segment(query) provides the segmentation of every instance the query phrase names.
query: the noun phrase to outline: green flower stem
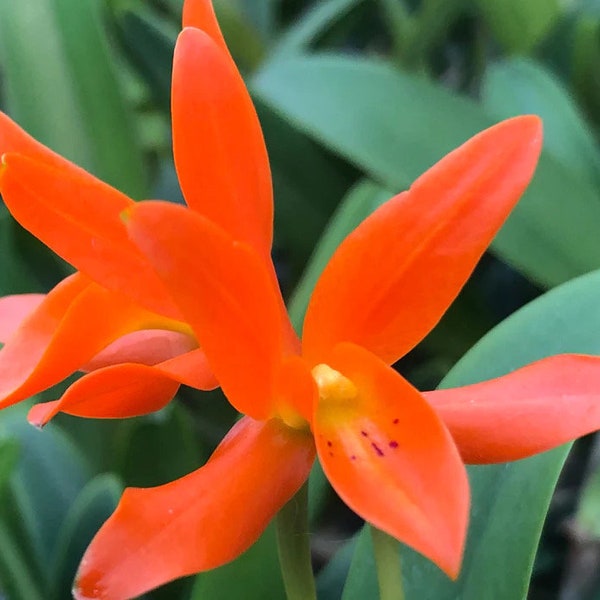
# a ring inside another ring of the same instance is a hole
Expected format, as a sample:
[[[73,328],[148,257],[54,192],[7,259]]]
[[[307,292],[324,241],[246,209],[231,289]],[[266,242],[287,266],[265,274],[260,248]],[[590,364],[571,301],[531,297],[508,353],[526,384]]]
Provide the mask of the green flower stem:
[[[311,560],[310,543],[308,528],[308,484],[304,484],[294,497],[281,509],[276,518],[279,557],[286,593],[288,600],[316,600],[316,590]]]
[[[371,533],[378,578],[380,600],[404,600],[404,594],[399,551],[399,543],[393,538],[375,527],[371,526]]]

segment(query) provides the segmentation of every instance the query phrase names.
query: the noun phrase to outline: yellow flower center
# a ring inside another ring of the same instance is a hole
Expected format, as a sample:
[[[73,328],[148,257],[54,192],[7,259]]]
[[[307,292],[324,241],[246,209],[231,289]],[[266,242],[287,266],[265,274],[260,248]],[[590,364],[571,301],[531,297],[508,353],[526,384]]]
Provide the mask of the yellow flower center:
[[[352,381],[337,371],[325,364],[319,364],[312,369],[312,375],[318,387],[320,400],[335,404],[342,403],[346,403],[355,399],[358,394],[358,390]]]

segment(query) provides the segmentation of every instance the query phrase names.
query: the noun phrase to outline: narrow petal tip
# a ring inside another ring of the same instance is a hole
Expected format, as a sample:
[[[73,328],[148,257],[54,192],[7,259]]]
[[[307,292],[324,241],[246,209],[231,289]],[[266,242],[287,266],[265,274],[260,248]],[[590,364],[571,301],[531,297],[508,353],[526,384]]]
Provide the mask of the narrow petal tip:
[[[44,428],[48,423],[58,412],[57,407],[59,401],[53,401],[51,402],[47,402],[35,404],[29,411],[27,417],[27,421],[36,428],[40,430]]]

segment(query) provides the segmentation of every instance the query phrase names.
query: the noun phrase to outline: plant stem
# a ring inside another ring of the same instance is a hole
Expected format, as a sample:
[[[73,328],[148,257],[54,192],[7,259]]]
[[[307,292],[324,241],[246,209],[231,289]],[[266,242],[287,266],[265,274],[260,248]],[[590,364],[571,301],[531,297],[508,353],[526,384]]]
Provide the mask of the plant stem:
[[[404,594],[398,543],[395,539],[375,527],[371,526],[371,533],[378,578],[380,600],[404,600]]]
[[[308,484],[304,484],[294,497],[281,509],[276,518],[279,557],[286,594],[288,600],[316,600],[316,588],[312,568],[308,527]]]

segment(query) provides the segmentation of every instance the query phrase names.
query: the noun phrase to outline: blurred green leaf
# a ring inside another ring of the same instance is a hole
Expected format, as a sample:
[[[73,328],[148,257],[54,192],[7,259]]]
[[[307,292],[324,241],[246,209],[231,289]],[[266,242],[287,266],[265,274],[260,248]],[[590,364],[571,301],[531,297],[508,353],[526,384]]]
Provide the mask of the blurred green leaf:
[[[103,474],[92,479],[81,491],[75,500],[68,513],[57,537],[56,546],[51,571],[48,598],[62,600],[69,597],[77,568],[86,548],[97,531],[113,511],[117,504],[123,487],[116,477],[110,474]]]
[[[137,4],[133,7],[117,11],[115,18],[119,40],[123,46],[129,59],[131,59],[148,85],[156,101],[162,109],[168,111],[170,107],[170,94],[172,61],[175,42],[178,32],[177,27],[159,16],[147,6]]]
[[[237,0],[241,8],[248,18],[248,20],[265,39],[269,39],[275,35],[277,6],[280,0],[263,0],[259,2],[255,0]],[[216,0],[216,6],[217,12],[222,7],[229,5],[236,4],[236,0]],[[219,11],[216,15],[220,16]]]
[[[516,53],[527,53],[545,36],[561,14],[561,7],[558,0],[477,0],[478,5],[488,25],[495,37],[508,51]]]
[[[340,548],[318,574],[316,582],[318,598],[324,600],[337,600],[341,599],[343,590],[356,549],[356,544],[358,540],[363,540],[363,537],[359,535],[354,537]],[[371,559],[366,567],[370,566],[376,568]],[[363,556],[362,552],[357,552],[356,556]],[[369,554],[365,553],[364,556],[371,557],[373,553]],[[367,536],[370,543],[370,536]]]
[[[291,279],[295,281],[306,263],[340,197],[344,194],[355,176],[355,172],[310,139],[294,128],[269,107],[258,101],[256,105],[268,148],[274,190],[277,201],[275,216],[275,231],[276,249],[281,248],[286,255],[282,257],[293,272]]]
[[[277,551],[275,529],[273,523],[255,544],[235,561],[217,569],[198,575],[192,594],[191,600],[230,600],[240,598],[247,600],[285,600],[286,596],[280,571]]]
[[[548,505],[558,476],[570,448],[570,444],[515,463],[469,468],[472,493],[472,505],[469,535],[461,576],[453,583],[428,561],[408,550],[404,551],[404,573],[407,598],[431,597],[440,600],[480,600],[483,589],[487,598],[495,600],[518,600],[526,597],[534,557]],[[596,334],[600,329],[600,271],[596,271],[552,290],[508,318],[480,341],[452,370],[442,384],[445,388],[459,386],[499,376],[545,356],[566,352],[600,354],[600,337]],[[371,572],[363,568],[372,558],[365,540],[358,545],[347,587],[352,583],[352,598],[377,598],[376,583]],[[369,532],[363,531],[360,537],[366,537]]]
[[[37,575],[30,570],[31,565],[26,558],[11,533],[3,522],[0,522],[0,592],[6,595],[11,600],[41,600],[45,598],[39,583],[35,584]]]
[[[491,120],[476,104],[422,78],[399,72],[386,62],[333,55],[312,55],[294,57],[268,64],[251,80],[251,88],[260,99],[303,131],[363,169],[375,180],[395,190],[406,187],[426,168],[465,139],[491,124]]]
[[[157,413],[136,419],[129,419],[121,423],[117,435],[115,453],[115,469],[128,486],[146,487],[163,484],[183,476],[200,467],[208,458],[195,433],[193,423],[187,411],[176,403],[171,403],[168,407]]]
[[[2,0],[0,4],[0,55],[5,77],[6,102],[9,113],[36,138],[134,197],[144,197],[145,178],[141,153],[137,143],[130,113],[122,96],[109,45],[104,32],[98,0],[32,0],[21,2]]]
[[[587,480],[581,492],[577,509],[573,519],[575,525],[578,533],[586,539],[600,540],[600,469],[596,468]]]
[[[578,15],[595,16],[597,17],[600,16],[600,0],[574,0],[571,4],[573,9]]]
[[[262,61],[265,53],[265,47],[261,34],[268,36],[273,26],[273,1],[248,2],[243,9],[239,2],[232,0],[215,1],[215,9],[219,23],[231,54],[240,68],[252,70]]]
[[[4,492],[6,484],[8,484],[13,471],[17,464],[20,453],[19,443],[15,440],[10,438],[0,440],[0,494]]]
[[[596,76],[596,69],[600,59],[600,10],[597,16],[582,16],[575,21],[573,28],[573,37],[571,59],[571,76],[574,90],[587,110],[588,114],[598,124],[598,114],[600,107],[600,81]]]
[[[481,106],[422,78],[398,72],[385,63],[334,56],[317,55],[292,58],[267,65],[254,79],[252,88],[260,99],[309,135],[358,166],[377,182],[395,191],[405,188],[437,160],[473,135],[494,122]],[[499,255],[538,283],[551,286],[598,267],[600,263],[600,248],[597,243],[597,229],[600,222],[600,205],[594,189],[566,166],[549,156],[543,156],[531,186],[503,228],[492,247]]]
[[[525,59],[512,59],[489,66],[482,81],[482,95],[484,106],[490,114],[499,119],[503,119],[521,114],[536,114],[542,117],[544,125],[544,150],[577,175],[585,178],[590,185],[600,186],[600,156],[594,136],[568,91],[551,73],[535,62]]]
[[[373,546],[369,526],[365,525],[359,535],[348,544],[354,551],[349,565],[349,569],[346,574],[347,578],[343,589],[342,600],[360,600],[366,589],[370,590],[370,598],[376,600],[379,596],[376,565],[374,557]]]
[[[491,249],[508,263],[521,271],[540,286],[553,286],[594,269],[600,265],[600,245],[596,234],[600,223],[600,199],[595,189],[550,156],[542,153],[535,176],[523,197],[493,242]]]
[[[324,35],[334,24],[340,20],[349,12],[365,0],[327,0],[323,2],[317,2],[295,23],[288,27],[271,50],[268,57],[269,62],[295,55],[304,51],[320,37]]]
[[[15,239],[15,224],[12,218],[4,208],[0,206],[0,295],[37,291],[41,290],[39,283],[31,270],[29,262],[20,255],[16,246]]]
[[[0,564],[0,570],[5,566],[11,570],[10,576],[0,572],[1,587],[6,588],[5,580],[11,582],[17,598],[34,599],[33,590],[39,587],[44,592],[48,590],[49,569],[55,554],[58,535],[62,523],[89,475],[89,469],[83,457],[72,444],[69,438],[57,427],[51,425],[41,433],[29,425],[26,420],[27,405],[21,404],[3,411],[0,415],[0,442],[18,443],[20,452],[17,464],[12,473],[8,484],[2,489],[0,507],[0,556],[9,563]]]

